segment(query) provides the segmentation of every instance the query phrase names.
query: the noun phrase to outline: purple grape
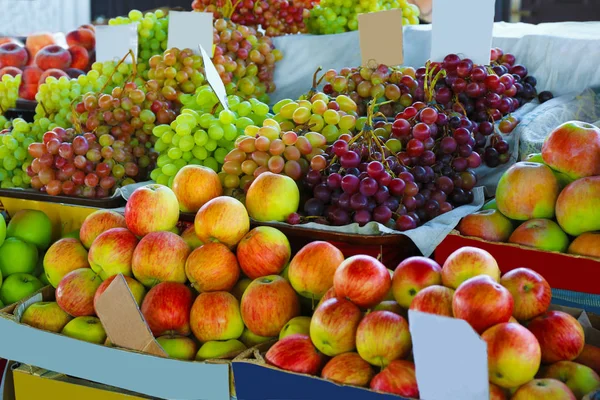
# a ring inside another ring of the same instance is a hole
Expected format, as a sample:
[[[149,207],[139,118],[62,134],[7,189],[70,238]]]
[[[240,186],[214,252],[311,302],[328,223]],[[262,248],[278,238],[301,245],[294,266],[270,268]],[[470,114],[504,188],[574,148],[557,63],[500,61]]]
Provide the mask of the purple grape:
[[[366,177],[360,181],[360,183],[359,192],[368,197],[371,196],[375,195],[375,193],[377,193],[379,187],[377,181],[371,177]]]
[[[425,166],[429,166],[434,165],[436,161],[436,157],[434,152],[430,150],[426,150],[420,157],[420,163]]]
[[[331,194],[331,200],[330,200],[332,205],[338,205],[338,203],[340,196],[344,193],[339,189],[335,189]]]
[[[466,158],[460,157],[456,158],[452,161],[452,167],[455,171],[460,172],[466,170],[467,166],[468,166]]]
[[[310,170],[307,174],[306,178],[306,182],[312,185],[316,185],[320,183],[321,181],[321,175],[318,171],[312,170]]]
[[[417,205],[415,198],[416,197],[410,196],[404,196],[402,201],[404,206],[406,207],[407,211],[411,211],[416,209]]]
[[[350,205],[350,201],[351,195],[347,193],[343,193],[339,196],[338,200],[338,204],[337,202],[338,207],[342,208],[343,209],[348,210],[351,208]]]
[[[353,168],[348,168],[346,171],[347,175],[352,175],[358,177],[360,173],[359,169],[355,167]]]
[[[438,204],[442,203],[446,201],[447,197],[446,193],[440,190],[436,190],[431,193],[430,200],[434,200],[438,202]]]
[[[331,221],[334,225],[341,226],[346,225],[350,223],[350,216],[347,211],[339,208],[333,212],[331,216]]]
[[[342,178],[341,182],[341,186],[342,190],[346,193],[352,194],[356,193],[359,189],[359,186],[360,182],[359,178],[353,175],[346,175]]]
[[[321,183],[316,186],[313,190],[313,197],[325,204],[329,202],[331,197],[331,192],[327,184]]]
[[[324,210],[324,204],[320,201],[318,199],[312,198],[312,199],[307,200],[304,206],[304,211],[306,215],[311,216],[321,216]]]
[[[417,227],[417,223],[414,219],[407,215],[401,215],[396,221],[396,228],[400,231],[405,231],[413,229]]]
[[[340,157],[340,163],[343,168],[346,169],[357,167],[360,163],[360,156],[354,151],[348,151],[341,156]]]
[[[384,224],[388,222],[391,219],[392,215],[392,211],[387,207],[383,205],[380,205],[373,210],[373,219],[378,222]]]
[[[367,199],[367,208],[371,213],[377,206],[377,202],[371,197]]]
[[[356,212],[355,213],[353,218],[354,222],[358,223],[360,225],[358,226],[363,226],[370,222],[371,222],[371,214],[368,210],[364,209],[363,209]]]
[[[451,193],[454,189],[454,184],[452,180],[447,176],[442,176],[437,178],[436,182],[437,188],[447,194]]]
[[[385,206],[391,210],[395,210],[398,209],[400,204],[399,203],[398,199],[394,197],[391,197],[381,204],[381,205]]]
[[[338,173],[331,173],[327,178],[327,185],[332,189],[336,189],[341,187],[342,176]]]
[[[373,197],[378,204],[382,204],[383,203],[390,197],[390,193],[388,187],[384,186],[381,186],[377,191]]]
[[[368,203],[368,198],[364,195],[361,193],[356,193],[351,196],[350,201],[350,207],[355,210],[359,210],[367,207]]]
[[[445,137],[441,140],[440,144],[440,148],[442,152],[446,154],[450,154],[455,152],[457,148],[457,141],[455,138],[449,137]]]
[[[466,158],[470,156],[472,152],[472,148],[470,145],[466,144],[462,145],[461,144],[458,148],[458,154],[461,158],[462,157]]]

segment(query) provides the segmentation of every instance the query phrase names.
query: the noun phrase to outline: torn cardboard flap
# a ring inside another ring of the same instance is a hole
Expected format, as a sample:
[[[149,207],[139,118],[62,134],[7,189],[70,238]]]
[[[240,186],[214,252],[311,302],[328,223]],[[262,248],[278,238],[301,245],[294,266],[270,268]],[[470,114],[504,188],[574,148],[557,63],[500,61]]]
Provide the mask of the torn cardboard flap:
[[[398,9],[378,12],[361,14],[358,15],[359,37],[359,42],[361,53],[362,65],[367,66],[375,63],[390,66],[395,66],[403,64],[403,42],[402,11]]]
[[[122,274],[119,274],[97,300],[96,307],[97,314],[100,319],[110,341],[116,346],[149,354],[162,357],[167,357],[167,354],[156,341],[144,319]]]

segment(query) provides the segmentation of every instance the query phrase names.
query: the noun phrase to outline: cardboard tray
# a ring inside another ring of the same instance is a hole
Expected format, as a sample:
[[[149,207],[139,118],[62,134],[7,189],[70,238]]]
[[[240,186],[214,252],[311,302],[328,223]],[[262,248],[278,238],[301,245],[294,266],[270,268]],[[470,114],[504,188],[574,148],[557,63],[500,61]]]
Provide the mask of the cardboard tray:
[[[109,209],[114,208],[118,208],[124,206],[126,202],[120,195],[116,194],[108,198],[96,199],[91,199],[78,197],[62,196],[53,196],[30,189],[0,189],[0,197],[4,197],[45,202],[84,206],[98,208],[105,208]]]
[[[442,265],[449,255],[459,248],[466,246],[478,247],[489,252],[497,261],[502,273],[521,267],[527,267],[541,274],[549,283],[553,289],[560,289],[591,294],[600,295],[600,260],[588,257],[571,255],[562,253],[543,251],[515,244],[491,242],[478,238],[463,236],[454,231],[445,238],[436,249],[434,255],[435,260]]]

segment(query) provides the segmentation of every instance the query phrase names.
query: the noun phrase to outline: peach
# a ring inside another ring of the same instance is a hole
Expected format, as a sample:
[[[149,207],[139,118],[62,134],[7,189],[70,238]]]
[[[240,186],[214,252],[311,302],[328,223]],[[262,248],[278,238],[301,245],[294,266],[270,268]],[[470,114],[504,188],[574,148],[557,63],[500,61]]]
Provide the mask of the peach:
[[[88,68],[89,62],[89,55],[87,50],[82,46],[78,45],[70,46],[68,50],[71,56],[72,60],[70,67],[75,69],[84,70]]]
[[[57,79],[59,79],[62,77],[69,77],[67,73],[59,69],[52,68],[45,71],[44,72],[40,77],[38,84],[38,86],[44,83],[45,83],[46,79],[51,76]]]
[[[552,131],[546,139],[542,147],[542,156],[547,165],[556,170],[564,173],[574,179],[578,179],[587,176],[600,175],[600,128],[585,122],[574,121],[570,121],[561,125]]]
[[[65,71],[69,78],[76,78],[81,75],[84,75],[85,73],[84,71],[76,68],[69,68],[65,70]]]
[[[542,250],[549,251],[565,252],[569,245],[569,239],[559,226],[554,221],[547,219],[532,219],[521,224],[512,234],[509,239],[509,243],[513,243]]]
[[[24,83],[29,84],[35,84],[37,88],[37,85],[44,71],[40,68],[36,66],[28,66],[23,69],[22,79]]]
[[[581,255],[591,257],[600,258],[600,233],[588,232],[582,234],[573,240],[567,251],[570,254]]]
[[[573,236],[578,236],[583,233],[600,230],[600,176],[593,176],[580,179],[568,185],[560,194],[556,203],[556,217],[559,224],[565,232]]]
[[[497,210],[493,209],[488,209],[473,213],[463,218],[456,229],[464,236],[474,236],[488,241],[499,242],[506,242],[510,236],[513,230],[513,226],[510,220]]]
[[[35,62],[37,66],[44,70],[52,69],[56,68],[57,69],[64,70],[70,67],[72,60],[71,53],[70,55],[69,51],[58,45],[51,45],[45,47],[38,52],[35,57]]]
[[[8,42],[0,45],[0,65],[4,67],[10,66],[20,68],[24,67],[27,63],[29,56],[27,50],[22,46],[16,43],[12,42]]]
[[[66,41],[69,46],[80,45],[87,50],[93,50],[95,47],[95,35],[94,31],[83,27],[78,28],[78,29],[68,32],[66,36]]]
[[[31,58],[33,59],[39,51],[43,48],[47,46],[57,44],[52,34],[48,33],[39,33],[37,34],[29,35],[26,40],[25,47],[29,53]]]
[[[4,75],[10,75],[14,77],[16,77],[18,75],[22,75],[22,70],[16,67],[11,66],[7,66],[0,69],[0,77]]]
[[[38,90],[38,85],[36,84],[28,84],[22,83],[19,89],[19,98],[21,98],[27,100],[34,101]]]

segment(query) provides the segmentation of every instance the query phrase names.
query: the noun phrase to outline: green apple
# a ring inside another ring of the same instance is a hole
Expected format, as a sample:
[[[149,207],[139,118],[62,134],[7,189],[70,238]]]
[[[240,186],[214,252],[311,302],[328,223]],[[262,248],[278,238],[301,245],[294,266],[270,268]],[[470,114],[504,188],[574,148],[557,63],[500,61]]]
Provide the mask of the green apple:
[[[34,272],[37,266],[38,260],[38,249],[32,244],[15,237],[8,237],[0,248],[0,269],[4,278],[15,273],[25,273],[29,274]]]
[[[284,268],[280,275],[289,283],[290,282],[289,277],[289,262]]]
[[[242,279],[240,279],[236,284],[231,291],[231,292],[238,301],[241,301],[242,296],[247,288],[253,280],[246,278]]]
[[[196,360],[201,361],[209,359],[230,359],[236,356],[245,350],[246,350],[246,346],[238,340],[232,339],[233,340],[221,341],[210,341],[206,342],[201,346],[196,355]]]
[[[482,210],[491,210],[491,209],[495,210],[499,209],[497,207],[496,199],[494,198],[483,205]]]
[[[56,302],[39,302],[31,305],[26,309],[21,318],[21,323],[40,329],[57,333],[61,332],[65,326],[73,318],[60,308]]]
[[[182,360],[194,360],[197,350],[196,342],[192,339],[187,337],[179,336],[173,335],[175,336],[165,335],[167,336],[162,336],[156,339],[159,344],[163,348],[170,358]]]
[[[5,304],[12,304],[21,300],[24,298],[29,296],[39,290],[44,286],[42,282],[34,276],[26,273],[17,273],[7,277],[0,288],[0,300]]]
[[[63,235],[61,238],[73,238],[79,240],[80,238],[80,230],[78,229],[73,231],[72,231]]]
[[[33,244],[40,250],[46,250],[50,245],[52,237],[52,224],[49,218],[44,212],[37,210],[20,210],[12,217],[7,227],[7,237],[16,237]]]
[[[89,342],[91,343],[102,344],[106,341],[107,336],[99,318],[91,316],[83,316],[75,318],[65,325],[61,333],[66,336],[77,339]]]
[[[5,307],[5,305],[0,299],[0,309]]]
[[[50,285],[50,283],[45,273],[45,272],[42,271],[38,276],[38,278],[44,285],[45,286]]]
[[[600,388],[600,376],[595,372],[590,367],[570,361],[559,361],[544,368],[539,375],[543,378],[549,378],[556,379],[566,384],[573,393],[578,400],[595,389]]]
[[[257,335],[253,333],[247,328],[245,328],[242,334],[239,339],[245,346],[249,348],[273,339],[272,337],[265,337]]]
[[[309,335],[310,331],[310,326],[311,318],[304,316],[299,316],[291,319],[287,322],[281,330],[279,336],[279,341],[288,336],[295,334],[300,334]]]
[[[0,216],[0,246],[2,245],[6,237],[6,223],[3,215],[1,213]]]

